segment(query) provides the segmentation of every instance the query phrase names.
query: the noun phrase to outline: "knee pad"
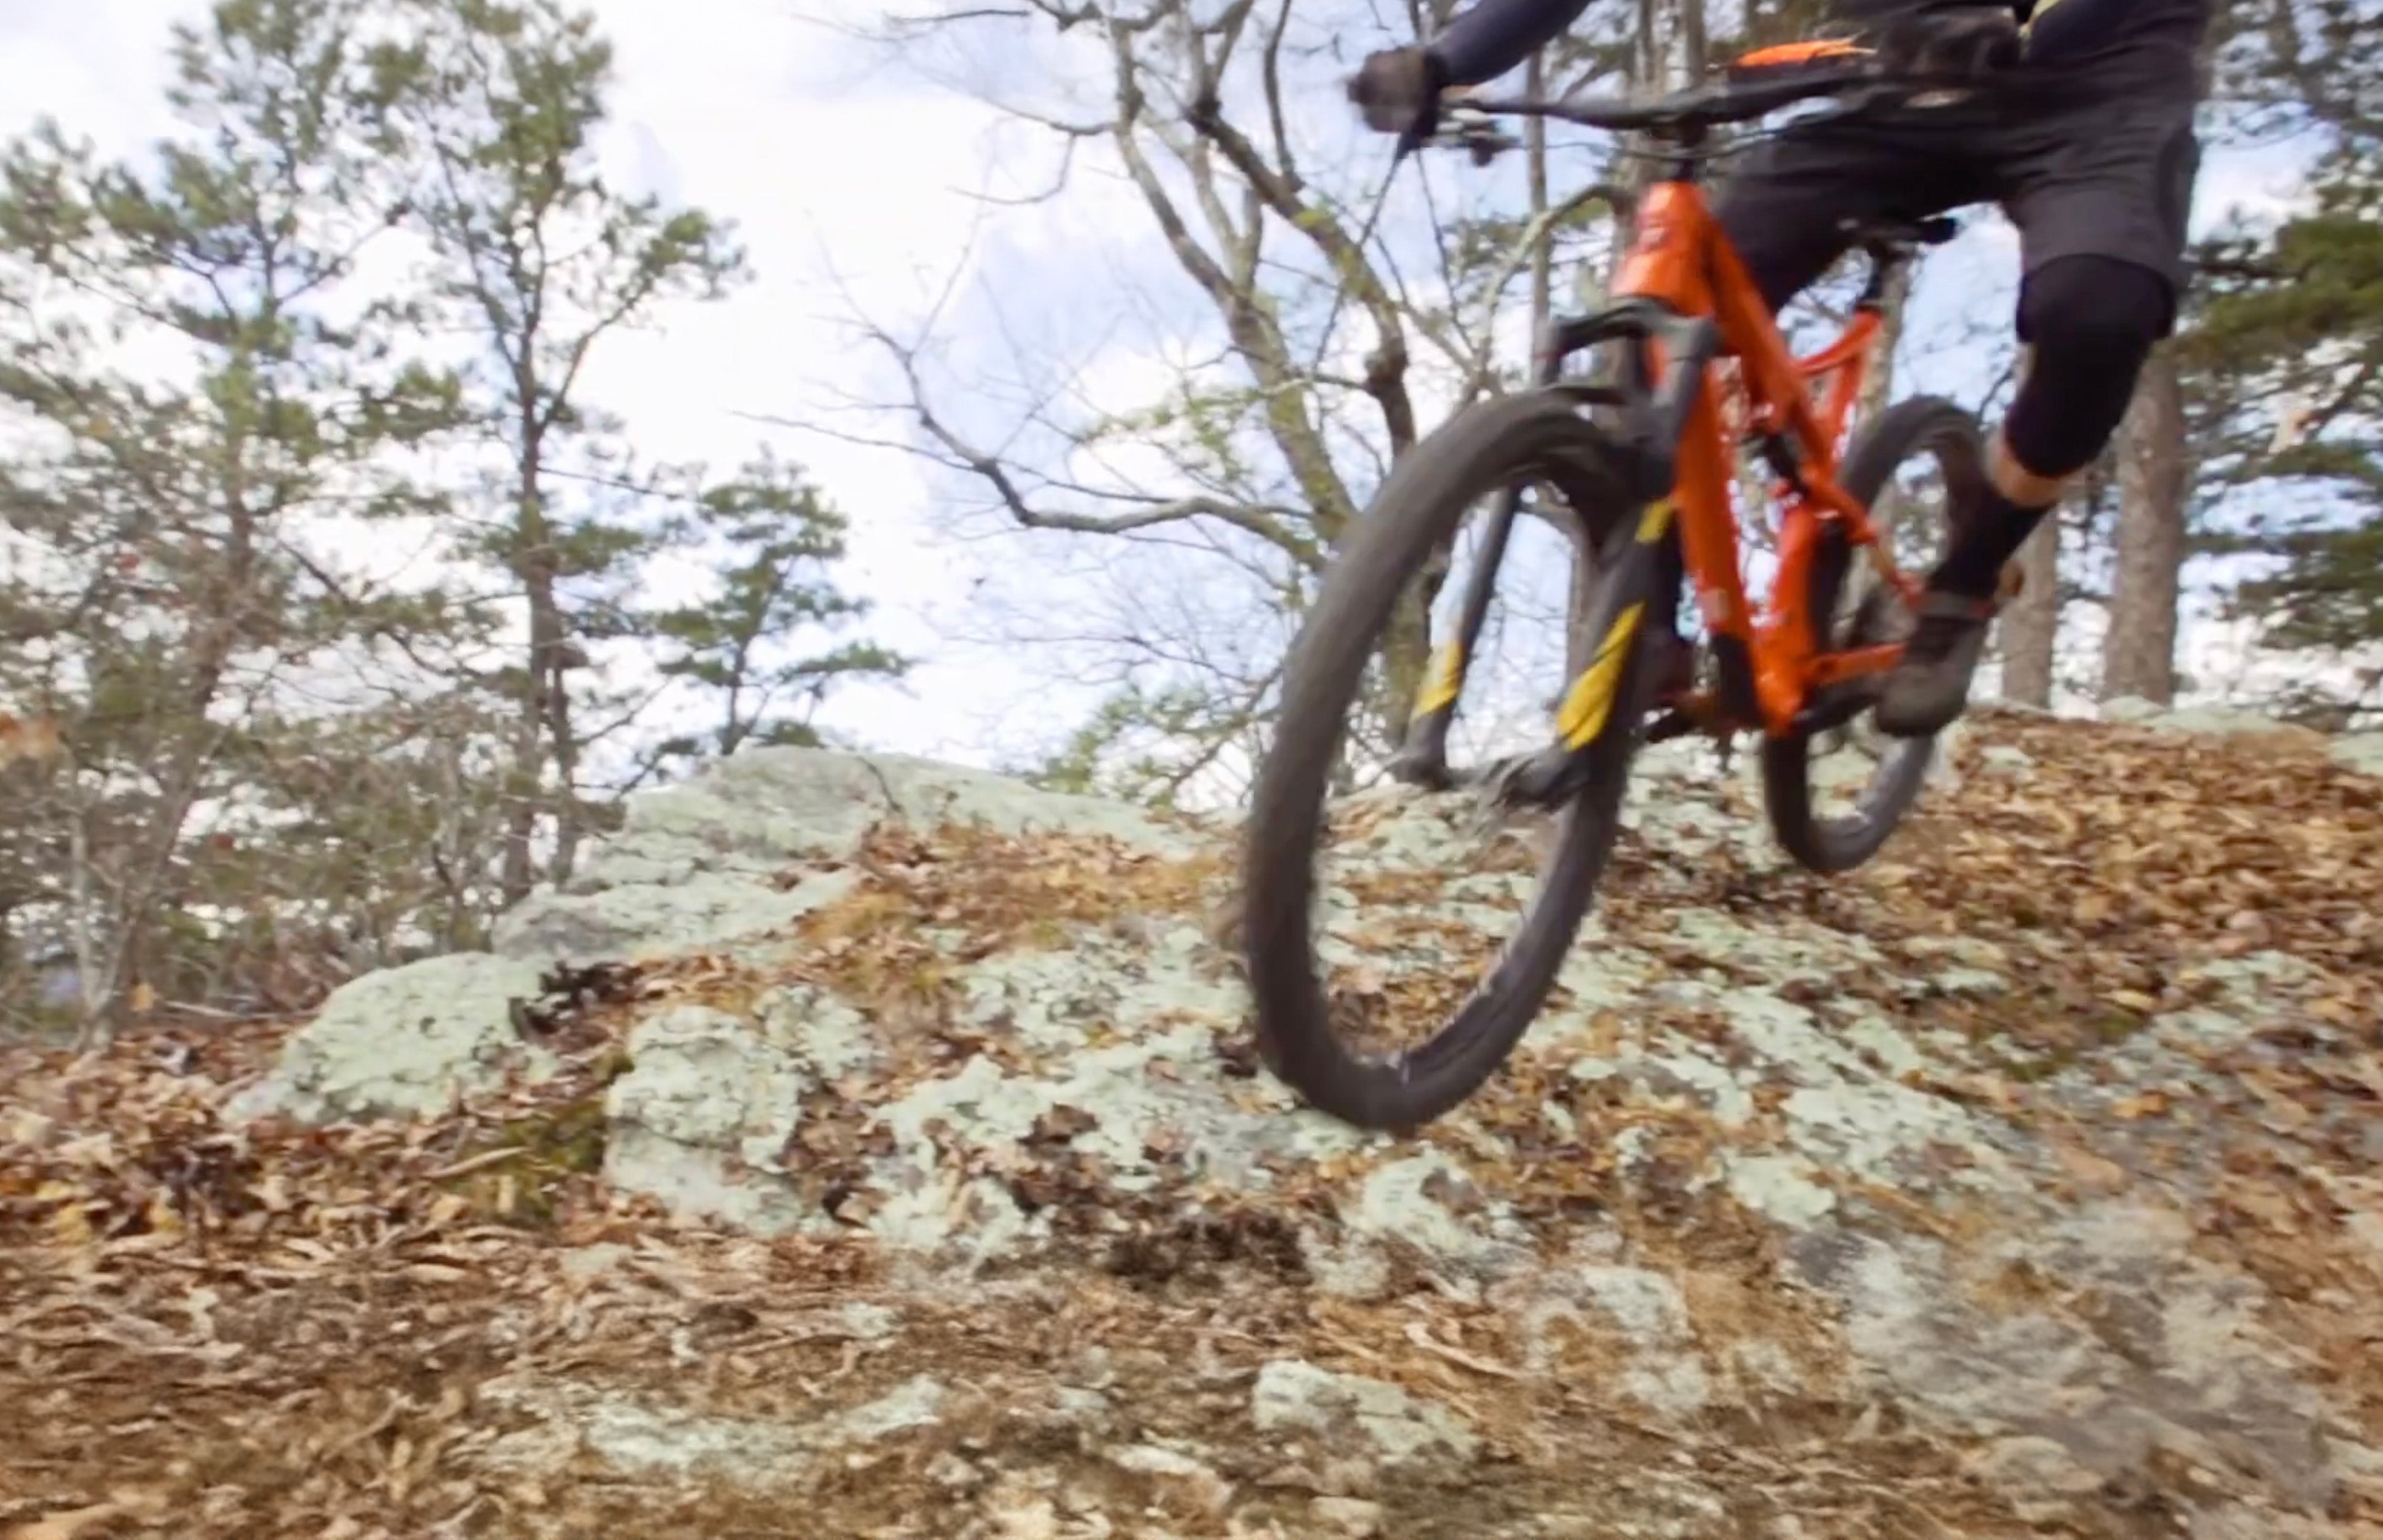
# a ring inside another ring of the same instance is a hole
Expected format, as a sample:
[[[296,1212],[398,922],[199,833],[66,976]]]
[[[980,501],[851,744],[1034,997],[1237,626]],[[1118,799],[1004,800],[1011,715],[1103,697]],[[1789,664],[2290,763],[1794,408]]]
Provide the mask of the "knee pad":
[[[2012,453],[2021,466],[2037,476],[2063,478],[2091,463],[2114,434],[2127,410],[2138,374],[2147,355],[2172,326],[2174,298],[2164,276],[2134,263],[2094,255],[2075,255],[2053,259],[2025,280],[2019,308],[2019,335],[2033,348],[2033,358],[2003,427]]]

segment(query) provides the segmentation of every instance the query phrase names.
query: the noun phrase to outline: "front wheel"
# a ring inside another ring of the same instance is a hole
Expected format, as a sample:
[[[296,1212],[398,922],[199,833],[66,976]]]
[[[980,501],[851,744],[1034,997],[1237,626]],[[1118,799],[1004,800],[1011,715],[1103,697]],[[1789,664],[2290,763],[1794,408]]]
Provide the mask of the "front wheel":
[[[1761,754],[1766,809],[1775,835],[1793,859],[1812,871],[1834,875],[1859,867],[1881,849],[1917,799],[1933,760],[1934,739],[1880,738],[1859,718],[1844,729],[1767,737]],[[1866,507],[1903,571],[1922,570],[1939,557],[1950,536],[1953,494],[1984,476],[1983,441],[1973,416],[1951,400],[1916,396],[1897,402],[1859,429],[1841,469],[1841,485]],[[1837,524],[1828,524],[1809,567],[1807,610],[1821,632],[1812,641],[1821,652],[1899,640],[1908,622],[1904,607],[1888,588],[1858,584],[1857,552]],[[1823,794],[1848,790],[1855,793],[1850,811],[1823,814],[1818,805]],[[1935,512],[1926,507],[1930,497],[1941,499]]]
[[[1622,795],[1645,700],[1640,639],[1660,566],[1637,537],[1619,451],[1567,399],[1537,391],[1468,407],[1401,459],[1327,573],[1317,599],[1286,660],[1278,734],[1256,776],[1244,841],[1244,939],[1260,1053],[1272,1070],[1315,1108],[1365,1129],[1414,1128],[1467,1098],[1503,1061],[1540,1009],[1587,909],[1616,832]],[[1320,977],[1313,921],[1327,795],[1343,751],[1344,726],[1399,604],[1436,553],[1451,545],[1468,506],[1525,481],[1550,487],[1580,523],[1580,550],[1597,554],[1586,629],[1599,647],[1563,713],[1584,772],[1553,818],[1552,840],[1518,929],[1453,1015],[1419,1046],[1377,1056],[1355,1050],[1335,1029],[1335,1009]]]

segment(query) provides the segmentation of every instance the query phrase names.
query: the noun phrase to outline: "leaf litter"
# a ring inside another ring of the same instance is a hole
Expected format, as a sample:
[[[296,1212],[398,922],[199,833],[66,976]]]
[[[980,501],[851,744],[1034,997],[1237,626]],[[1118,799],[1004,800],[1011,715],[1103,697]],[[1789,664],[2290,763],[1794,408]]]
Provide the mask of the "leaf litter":
[[[24,1540],[155,1535],[1011,1535],[2162,1534],[2193,1511],[2264,1512],[2281,1534],[2375,1534],[2383,1517],[2372,1464],[2313,1493],[2179,1434],[2110,1478],[1987,1429],[1953,1427],[1856,1363],[1855,1319],[1812,1250],[1884,1236],[1982,1260],[1961,1305],[1994,1322],[2072,1319],[2131,1342],[2126,1302],[2052,1254],[2010,1256],[2017,1220],[2001,1197],[1941,1182],[1982,1156],[1952,1143],[1897,1183],[1825,1172],[1840,1231],[1799,1234],[1748,1208],[1714,1170],[1787,1147],[1793,1078],[1759,1082],[1733,1117],[1658,1064],[1587,1076],[1655,1027],[1749,1072],[1759,1065],[1709,991],[1757,990],[1844,1027],[1862,1012],[1950,1050],[1906,1075],[1914,1094],[1989,1120],[2045,1202],[2156,1207],[2187,1234],[2176,1263],[2239,1279],[2249,1315],[2162,1328],[2253,1334],[2330,1409],[2304,1436],[2383,1447],[2383,786],[2271,746],[1995,718],[1990,735],[2033,761],[2022,778],[1969,770],[1867,872],[1823,883],[1724,844],[1689,856],[1659,828],[1628,838],[1582,954],[1624,939],[1708,996],[1639,995],[1623,1011],[1562,993],[1577,1035],[1526,1050],[1475,1103],[1412,1144],[1268,1165],[1271,1186],[1221,1193],[1192,1175],[1200,1127],[1151,1152],[1161,1179],[1130,1192],[1078,1147],[1088,1115],[1056,1106],[994,1164],[1012,1192],[1059,1220],[1047,1251],[966,1275],[908,1263],[852,1229],[759,1238],[688,1221],[603,1182],[604,1099],[630,1021],[663,1002],[739,1008],[790,980],[832,987],[867,1010],[888,1053],[815,1095],[796,1137],[823,1211],[866,1199],[859,1162],[884,1147],[870,1109],[977,1053],[1024,1068],[1034,1052],[957,1010],[954,982],[971,957],[1202,922],[1229,887],[1229,857],[1171,862],[1089,837],[880,830],[851,896],[805,918],[780,960],[702,956],[571,979],[523,1028],[560,1054],[561,1070],[414,1123],[229,1124],[226,1092],[261,1075],[295,1023],[155,1026],[95,1055],[8,1049],[0,1112],[0,1535]],[[1529,1263],[1470,1276],[1446,1256],[1389,1244],[1369,1287],[1325,1287],[1316,1240],[1345,1241],[1348,1191],[1417,1148],[1449,1157],[1416,1190],[1466,1226],[1503,1214]],[[1684,910],[1857,944],[1880,961],[1817,980],[1678,938]],[[1286,1361],[1379,1388],[1303,1432],[1256,1428],[1252,1387]],[[1452,953],[1476,944],[1431,917],[1432,883],[1412,872],[1371,878],[1369,924]],[[1478,1448],[1392,1459],[1407,1406],[1458,1419]],[[1380,974],[1366,993],[1393,1020],[1445,1006],[1444,980]],[[1951,947],[1986,965],[1991,990],[1912,989]],[[1703,794],[1731,819],[1759,815],[1743,785]]]

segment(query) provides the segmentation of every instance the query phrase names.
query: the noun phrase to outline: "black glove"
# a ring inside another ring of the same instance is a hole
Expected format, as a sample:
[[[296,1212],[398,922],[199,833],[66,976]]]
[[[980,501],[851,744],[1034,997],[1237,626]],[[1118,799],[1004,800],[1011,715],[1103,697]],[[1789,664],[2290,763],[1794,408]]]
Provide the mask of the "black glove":
[[[1346,83],[1349,100],[1359,106],[1366,126],[1376,131],[1398,133],[1417,143],[1430,137],[1437,128],[1440,96],[1447,84],[1446,65],[1426,48],[1414,46],[1374,53],[1365,58],[1357,73]]]
[[[1882,27],[1877,43],[1878,59],[1885,73],[1936,78],[1977,78],[2015,68],[2023,58],[2024,45],[2015,11],[2007,5],[1960,5],[1918,8],[1894,17]]]

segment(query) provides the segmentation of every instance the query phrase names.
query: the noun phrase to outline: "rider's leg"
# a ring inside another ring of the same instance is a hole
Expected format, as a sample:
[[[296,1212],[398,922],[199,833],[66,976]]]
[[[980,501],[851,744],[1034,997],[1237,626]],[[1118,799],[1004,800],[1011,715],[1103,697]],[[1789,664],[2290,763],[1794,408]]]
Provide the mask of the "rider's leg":
[[[2068,483],[2099,454],[2123,418],[2143,358],[2172,326],[2197,156],[2191,102],[2137,100],[2080,104],[2013,121],[1994,147],[1998,192],[2021,230],[2026,249],[2018,327],[2033,352],[2019,395],[1989,449],[1987,484],[1961,500],[1955,546],[1929,581],[1917,629],[1884,686],[1874,720],[1888,733],[1921,737],[1940,730],[1962,711],[1994,611],[1992,599],[2002,568],[2059,499]]]
[[[1964,531],[1938,570],[1936,586],[1970,597],[1984,598],[1994,593],[2001,571],[2077,474],[2099,455],[2124,418],[2141,366],[2167,329],[2172,295],[2164,277],[2133,264],[2105,256],[2079,255],[2056,259],[2026,280],[2019,312],[2020,334],[2032,350],[2019,392],[1989,448],[1989,487],[1966,515]]]

